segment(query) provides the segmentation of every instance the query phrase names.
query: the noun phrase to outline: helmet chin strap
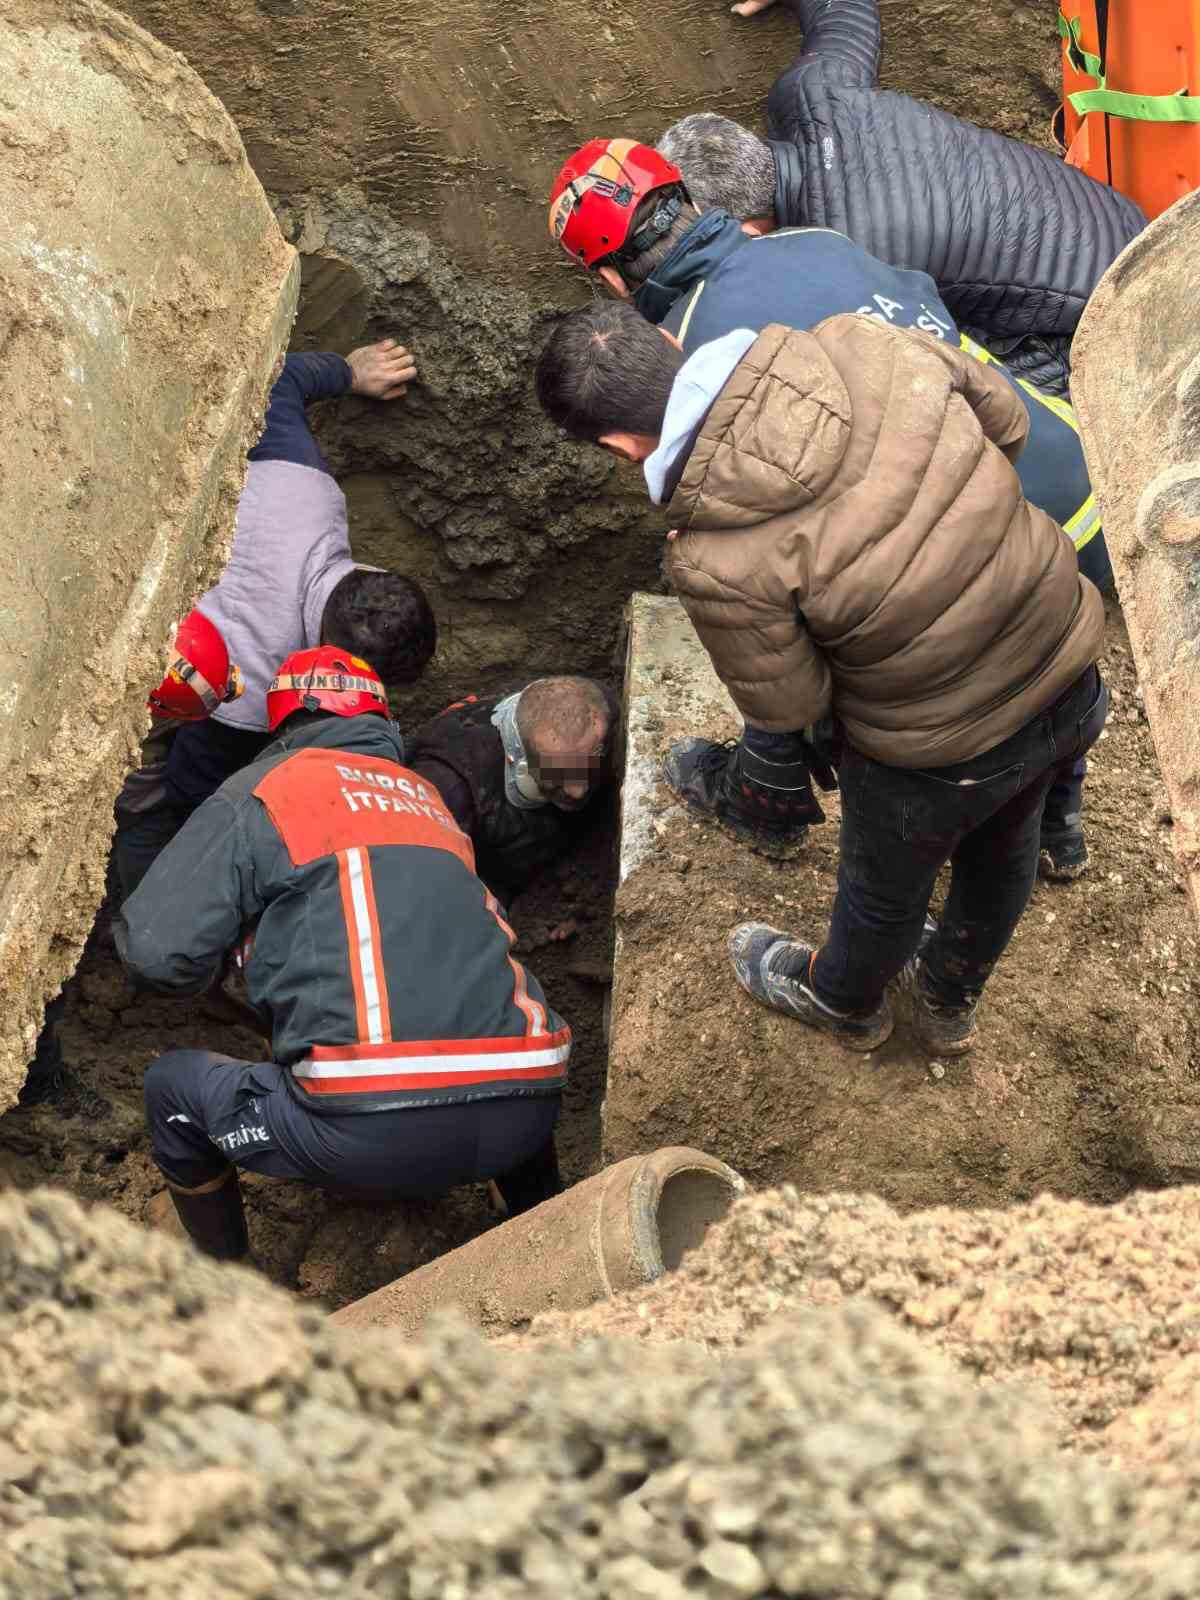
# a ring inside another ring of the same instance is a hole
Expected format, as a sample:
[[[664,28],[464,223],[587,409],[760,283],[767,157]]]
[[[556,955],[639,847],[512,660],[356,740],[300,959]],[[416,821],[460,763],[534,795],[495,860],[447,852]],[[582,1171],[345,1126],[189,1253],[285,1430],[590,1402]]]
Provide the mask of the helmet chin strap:
[[[653,247],[670,229],[680,214],[684,202],[681,194],[666,196],[658,205],[652,214],[617,253],[618,259],[633,260]]]

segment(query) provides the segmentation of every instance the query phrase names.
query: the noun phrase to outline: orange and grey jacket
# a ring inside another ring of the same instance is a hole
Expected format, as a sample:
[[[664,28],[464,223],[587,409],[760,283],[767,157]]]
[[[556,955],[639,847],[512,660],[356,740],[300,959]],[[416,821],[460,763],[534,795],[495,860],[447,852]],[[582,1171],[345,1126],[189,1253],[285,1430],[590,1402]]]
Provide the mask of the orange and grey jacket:
[[[114,928],[119,954],[134,974],[159,991],[182,996],[201,993],[213,982],[246,927],[256,928],[245,972],[251,1001],[271,1018],[273,1058],[291,1069],[292,1086],[302,1102],[317,1112],[366,1112],[562,1091],[566,1076],[571,1030],[548,1007],[538,985],[511,953],[515,937],[474,869],[474,851],[433,786],[403,766],[403,744],[395,725],[375,714],[349,719],[331,717],[286,735],[203,804],[157,860],[122,909]]]

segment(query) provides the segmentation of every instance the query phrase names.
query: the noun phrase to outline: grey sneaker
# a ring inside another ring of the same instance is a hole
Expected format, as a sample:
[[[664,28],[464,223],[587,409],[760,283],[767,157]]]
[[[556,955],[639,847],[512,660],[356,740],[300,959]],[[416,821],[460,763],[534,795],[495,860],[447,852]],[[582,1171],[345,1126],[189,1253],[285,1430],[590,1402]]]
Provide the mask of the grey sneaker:
[[[813,949],[795,940],[782,931],[760,923],[746,923],[735,928],[729,937],[728,945],[736,977],[743,988],[755,998],[833,1036],[850,1049],[868,1052],[885,1042],[893,1030],[893,1017],[886,998],[874,1012],[862,1014],[838,1012],[821,1001],[809,984],[808,975]]]
[[[932,1057],[960,1055],[970,1050],[977,1035],[977,1004],[954,1006],[938,1001],[928,990],[924,981],[924,971],[920,954],[911,957],[895,981],[896,990],[906,1003],[913,1029],[922,1048]]]

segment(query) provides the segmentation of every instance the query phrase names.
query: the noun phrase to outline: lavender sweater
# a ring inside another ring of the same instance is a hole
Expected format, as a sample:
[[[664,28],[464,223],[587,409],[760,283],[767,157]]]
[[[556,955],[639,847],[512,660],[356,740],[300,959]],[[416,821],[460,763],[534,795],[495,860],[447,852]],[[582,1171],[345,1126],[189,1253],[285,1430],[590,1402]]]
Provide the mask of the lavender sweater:
[[[354,567],[348,537],[345,499],[311,433],[305,413],[306,404],[346,393],[353,378],[348,364],[337,354],[288,355],[270,398],[263,435],[249,454],[246,481],[239,503],[231,557],[219,582],[198,601],[199,608],[221,631],[232,659],[244,674],[245,692],[236,702],[217,708],[213,719],[246,730],[267,730],[265,690],[286,655],[319,644],[324,607],[333,588]]]

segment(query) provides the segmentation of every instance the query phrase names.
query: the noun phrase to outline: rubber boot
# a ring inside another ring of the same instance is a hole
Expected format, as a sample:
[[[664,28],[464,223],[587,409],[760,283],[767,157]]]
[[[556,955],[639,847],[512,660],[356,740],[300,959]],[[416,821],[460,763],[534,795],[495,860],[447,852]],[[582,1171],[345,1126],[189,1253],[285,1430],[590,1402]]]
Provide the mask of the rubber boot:
[[[201,1252],[217,1260],[238,1261],[247,1257],[248,1237],[237,1172],[233,1170],[197,1190],[187,1191],[168,1186],[178,1219],[191,1240]]]
[[[558,1165],[555,1142],[552,1136],[536,1153],[519,1166],[495,1181],[510,1218],[523,1213],[563,1192],[564,1187]]]

